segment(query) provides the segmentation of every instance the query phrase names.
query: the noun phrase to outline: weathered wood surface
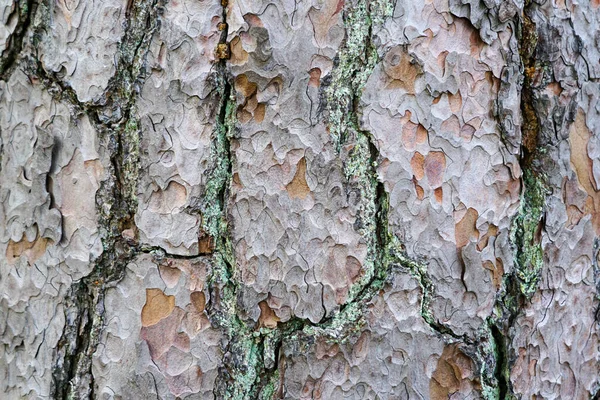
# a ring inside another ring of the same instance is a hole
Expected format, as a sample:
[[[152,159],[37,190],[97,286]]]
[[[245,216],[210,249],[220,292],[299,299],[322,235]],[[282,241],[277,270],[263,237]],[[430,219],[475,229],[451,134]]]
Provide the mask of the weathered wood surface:
[[[600,228],[600,3],[596,0],[429,0],[311,0],[0,0],[0,398],[405,399],[597,399],[600,392],[600,270],[598,263]]]

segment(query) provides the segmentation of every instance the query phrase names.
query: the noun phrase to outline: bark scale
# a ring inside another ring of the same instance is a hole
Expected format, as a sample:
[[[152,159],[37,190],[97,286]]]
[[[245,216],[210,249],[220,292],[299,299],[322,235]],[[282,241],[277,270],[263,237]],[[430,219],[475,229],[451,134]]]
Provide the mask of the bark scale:
[[[215,398],[219,399],[376,398],[484,399],[531,398],[597,399],[600,387],[599,293],[600,177],[600,50],[596,37],[600,27],[600,4],[596,1],[444,0],[425,2],[383,0],[265,1],[228,0],[88,0],[82,1],[0,0],[0,52],[0,392],[7,398]]]

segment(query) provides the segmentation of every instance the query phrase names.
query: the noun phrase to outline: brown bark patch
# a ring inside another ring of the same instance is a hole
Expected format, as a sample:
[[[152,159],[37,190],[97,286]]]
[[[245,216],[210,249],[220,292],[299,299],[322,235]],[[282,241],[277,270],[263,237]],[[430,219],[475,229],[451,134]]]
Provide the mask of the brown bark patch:
[[[262,123],[265,117],[266,111],[266,103],[260,102],[258,100],[258,87],[256,83],[249,81],[245,74],[237,77],[234,83],[235,90],[244,97],[244,102],[237,108],[237,118],[242,123],[247,123],[253,119],[257,123]],[[265,89],[269,90],[270,86]]]
[[[479,239],[479,231],[477,230],[476,223],[479,215],[477,211],[469,207],[462,219],[455,224],[455,240],[457,248],[461,248],[468,244],[472,239],[477,240]]]
[[[148,207],[150,211],[162,214],[170,214],[177,208],[181,207],[187,202],[187,191],[185,187],[179,183],[174,181],[171,181],[165,190],[154,191],[150,198]]]
[[[258,123],[259,123],[263,122],[265,115],[266,111],[266,107],[265,103],[258,103],[254,111],[254,120]]]
[[[411,151],[415,149],[417,145],[425,143],[427,139],[428,133],[424,126],[420,124],[416,124],[412,122],[407,118],[403,118],[404,122],[402,129],[402,134],[401,139],[404,146],[407,150]]]
[[[211,236],[207,233],[202,230],[201,230],[199,234],[198,244],[199,246],[199,254],[203,255],[210,254],[214,251],[214,244]]]
[[[471,359],[462,352],[460,350],[457,345],[453,344],[445,347],[439,359],[432,377],[430,381],[430,398],[433,400],[446,400],[453,394],[458,392],[469,393],[476,384],[473,378],[473,363]]]
[[[165,295],[163,291],[156,288],[146,289],[146,302],[142,310],[141,318],[142,320],[142,326],[146,327],[154,325],[171,314],[175,307],[175,296]]]
[[[190,295],[190,300],[195,309],[200,313],[201,313],[205,310],[206,300],[204,293],[200,291],[195,291],[197,292],[192,292]]]
[[[421,153],[417,152],[413,155],[413,156],[411,160],[411,169],[412,167],[414,177],[418,180],[420,180],[425,176],[425,172],[424,168],[425,158]]]
[[[305,199],[310,192],[310,189],[307,183],[306,178],[306,161],[304,157],[298,162],[296,172],[292,180],[286,187],[290,198],[294,198]]]
[[[490,224],[487,231],[478,243],[477,247],[478,251],[481,251],[487,247],[490,238],[496,236],[498,232],[498,227],[492,224]]]
[[[435,151],[429,153],[425,159],[424,164],[424,170],[427,177],[429,183],[432,188],[438,188],[442,185],[443,181],[443,177],[445,172],[446,166],[446,159],[444,153]]]
[[[312,68],[309,72],[309,76],[310,76],[308,84],[308,86],[315,87],[319,87],[320,85],[321,71],[319,68]]]
[[[569,135],[569,139],[571,154],[570,162],[577,177],[579,184],[589,196],[584,207],[584,214],[592,214],[592,221],[596,234],[600,234],[600,193],[597,189],[593,174],[593,163],[589,156],[587,147],[591,137],[591,133],[586,124],[585,115],[580,108],[577,114],[574,122],[571,127]]]
[[[259,305],[261,312],[259,319],[259,326],[273,329],[277,327],[277,325],[280,320],[275,313],[269,306],[266,301],[260,301]]]
[[[482,263],[483,268],[490,271],[492,275],[492,282],[494,286],[495,290],[500,290],[502,283],[502,278],[504,274],[503,262],[500,258],[496,258],[496,265],[491,261],[487,260]]]
[[[249,81],[246,75],[242,74],[235,78],[234,86],[236,91],[244,96],[245,99],[256,93],[257,89],[256,83]]]
[[[248,59],[248,53],[244,50],[242,42],[239,36],[235,36],[231,41],[230,46],[231,55],[229,63],[236,65],[241,65],[246,63]]]
[[[443,201],[443,190],[440,186],[439,188],[434,189],[434,196],[436,200],[438,203],[442,203]]]
[[[9,265],[14,265],[22,255],[23,256],[27,257],[29,265],[33,265],[45,252],[48,246],[54,244],[51,239],[40,237],[38,236],[34,241],[30,242],[24,237],[19,242],[9,241],[6,251],[6,258]]]
[[[420,73],[420,69],[418,65],[408,53],[405,47],[401,46],[396,46],[388,51],[383,60],[383,67],[385,72],[392,80],[388,87],[391,89],[396,89],[400,88],[411,94],[415,94],[415,81]]]
[[[415,189],[418,201],[419,200],[423,200],[424,198],[424,189],[418,184],[416,179],[413,176],[413,184],[415,185]]]

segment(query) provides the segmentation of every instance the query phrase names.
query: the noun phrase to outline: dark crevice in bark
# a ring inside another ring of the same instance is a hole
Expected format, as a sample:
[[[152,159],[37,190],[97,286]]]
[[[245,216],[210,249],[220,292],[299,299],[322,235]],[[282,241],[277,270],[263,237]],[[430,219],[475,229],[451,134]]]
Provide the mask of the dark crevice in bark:
[[[362,80],[360,73],[368,77],[374,65],[375,50],[370,41],[371,29],[369,25],[360,50],[363,62],[352,65],[336,65],[338,69],[348,68],[345,72],[354,83],[350,85],[350,90],[342,102],[350,117],[343,122],[360,143],[348,162],[355,163],[360,170],[359,180],[350,186],[359,192],[365,204],[359,226],[370,246],[371,268],[369,278],[360,284],[346,303],[333,315],[325,317],[317,323],[295,317],[285,323],[278,323],[276,328],[267,328],[243,320],[238,309],[238,283],[239,279],[233,266],[235,262],[226,219],[228,191],[231,178],[231,157],[229,143],[234,127],[235,100],[230,99],[231,86],[227,70],[226,60],[229,50],[227,45],[226,4],[224,3],[221,40],[216,50],[217,57],[221,59],[217,67],[217,79],[220,102],[213,145],[214,165],[209,174],[203,210],[204,229],[212,236],[215,244],[214,269],[210,284],[211,296],[207,307],[212,322],[223,329],[229,341],[224,350],[224,365],[220,368],[214,395],[218,398],[242,399],[249,398],[270,398],[283,390],[280,383],[283,376],[279,360],[283,358],[282,348],[286,343],[305,348],[319,336],[327,336],[329,340],[342,341],[361,327],[364,310],[370,300],[384,285],[391,265],[388,248],[390,237],[388,230],[387,211],[388,197],[382,183],[377,180],[376,164],[379,158],[379,152],[368,132],[359,130],[358,109]],[[361,24],[371,24],[370,15],[365,15],[366,19],[359,20]],[[343,140],[349,138],[344,130]],[[363,13],[368,10],[363,4]]]
[[[111,162],[110,177],[102,183],[96,197],[104,253],[95,261],[91,273],[72,285],[65,300],[66,323],[57,347],[57,354],[53,373],[52,396],[56,398],[90,398],[94,396],[94,381],[92,371],[92,359],[98,345],[104,324],[104,299],[106,291],[120,281],[130,260],[142,250],[124,239],[120,233],[125,229],[134,227],[133,217],[137,206],[136,195],[139,137],[139,128],[133,113],[135,98],[144,75],[144,62],[150,40],[158,26],[156,15],[158,11],[158,1],[134,1],[128,12],[128,25],[118,53],[117,72],[111,81],[102,104],[81,103],[77,99],[76,93],[54,73],[45,71],[41,63],[30,64],[31,70],[42,82],[51,94],[75,106],[76,110],[89,116],[106,143]]]
[[[27,32],[31,23],[32,17],[35,13],[37,8],[37,3],[32,0],[16,0],[14,14],[16,14],[17,20],[14,32],[9,37],[7,40],[6,47],[0,59],[0,80],[6,81],[10,76],[11,72],[15,69],[19,56],[23,47],[23,43]],[[8,20],[12,19],[12,14]]]
[[[538,89],[534,85],[533,80],[541,66],[537,57],[538,47],[538,34],[536,25],[530,16],[532,3],[527,0],[523,11],[516,22],[522,75],[521,99],[520,108],[522,117],[520,166],[522,171],[520,208],[512,223],[510,237],[515,250],[513,270],[504,277],[503,284],[497,297],[494,315],[488,320],[490,333],[495,344],[494,379],[501,399],[509,399],[515,397],[510,378],[510,373],[516,356],[510,349],[515,322],[537,289],[543,264],[543,250],[541,246],[541,234],[544,224],[544,212],[547,190],[545,176],[541,168],[541,158],[543,153],[541,139],[541,124],[536,107]]]
[[[156,260],[160,260],[166,258],[184,260],[193,260],[201,258],[205,256],[204,254],[188,255],[181,255],[169,253],[164,249],[162,247],[156,246],[139,245],[138,243],[134,242],[128,242],[128,245],[134,248],[136,253],[152,254]]]
[[[594,240],[592,255],[593,253],[592,263],[596,293],[596,297],[598,301],[598,305],[595,314],[595,319],[600,327],[600,267],[599,263],[600,251],[600,238],[596,237]]]
[[[490,324],[490,328],[491,334],[496,346],[496,358],[495,362],[494,375],[498,389],[499,399],[508,399],[511,388],[510,381],[508,374],[510,370],[510,365],[508,364],[509,358],[507,352],[506,335],[500,331],[497,325],[493,324]]]

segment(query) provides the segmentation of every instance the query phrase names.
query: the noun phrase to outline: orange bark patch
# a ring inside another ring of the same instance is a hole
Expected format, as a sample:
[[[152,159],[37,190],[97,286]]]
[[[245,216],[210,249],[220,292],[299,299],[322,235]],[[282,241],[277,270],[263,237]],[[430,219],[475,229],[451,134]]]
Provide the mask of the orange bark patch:
[[[445,347],[441,356],[438,361],[429,386],[430,392],[430,398],[433,400],[445,400],[452,398],[451,395],[461,390],[468,390],[468,388],[478,386],[473,378],[473,361],[461,351],[458,346],[453,344]]]
[[[309,80],[308,85],[312,87],[319,87],[320,85],[321,71],[319,68],[312,68],[309,72],[310,77]]]
[[[230,47],[231,56],[229,62],[235,65],[240,65],[246,63],[248,59],[248,53],[244,49],[240,38],[241,37],[237,36],[231,40]]]
[[[159,289],[153,288],[151,289],[146,289],[146,302],[142,310],[141,316],[142,322],[142,326],[147,327],[157,323],[170,315],[175,307],[175,296],[165,295],[163,291]]]
[[[466,213],[460,221],[455,224],[455,240],[457,248],[461,248],[468,244],[472,239],[479,240],[479,232],[476,227],[476,223],[478,218],[478,213],[474,208],[469,208]]]
[[[587,127],[585,119],[585,115],[580,108],[577,114],[574,122],[571,127],[569,137],[571,156],[571,163],[576,174],[579,184],[589,196],[586,202],[584,213],[592,215],[592,221],[596,234],[600,234],[600,192],[597,191],[592,169],[593,165],[592,161],[589,157],[587,147],[592,134]]]
[[[296,172],[292,180],[286,187],[290,198],[294,198],[305,199],[310,191],[309,187],[306,180],[306,161],[304,157],[298,162]]]
[[[499,290],[502,284],[502,279],[504,274],[504,270],[502,261],[500,258],[496,258],[496,264],[488,260],[483,262],[483,268],[490,271],[492,275],[492,282],[496,290]]]
[[[497,235],[498,231],[498,227],[492,224],[491,224],[486,232],[479,242],[477,246],[478,251],[481,251],[487,247],[489,240],[490,237],[494,237]]]
[[[438,203],[442,203],[443,199],[443,190],[441,187],[434,189],[434,196],[436,200]]]
[[[29,265],[33,265],[45,252],[47,247],[53,243],[52,239],[38,237],[34,241],[30,242],[24,237],[19,242],[9,241],[6,251],[6,258],[9,264],[10,265],[14,265],[22,255],[23,256],[27,257]]]
[[[413,174],[417,180],[421,180],[425,175],[424,165],[425,161],[425,157],[420,153],[416,152],[413,156],[411,160],[411,167],[413,171]]]
[[[443,177],[446,167],[446,160],[445,156],[443,152],[435,152],[429,152],[425,159],[424,164],[424,170],[427,177],[429,183],[432,188],[437,188],[441,186],[443,181]]]
[[[204,293],[200,291],[195,291],[197,292],[192,292],[190,295],[190,300],[195,309],[200,313],[201,313],[205,310],[206,300]]]
[[[408,53],[405,47],[401,46],[396,46],[388,51],[383,60],[383,67],[385,72],[393,81],[387,86],[392,89],[401,88],[409,93],[414,94],[415,90],[414,86],[416,78],[420,75],[420,69]]]
[[[280,320],[276,315],[274,311],[270,308],[266,301],[262,301],[258,304],[261,310],[261,314],[259,318],[259,326],[269,328],[276,328],[277,324]]]

